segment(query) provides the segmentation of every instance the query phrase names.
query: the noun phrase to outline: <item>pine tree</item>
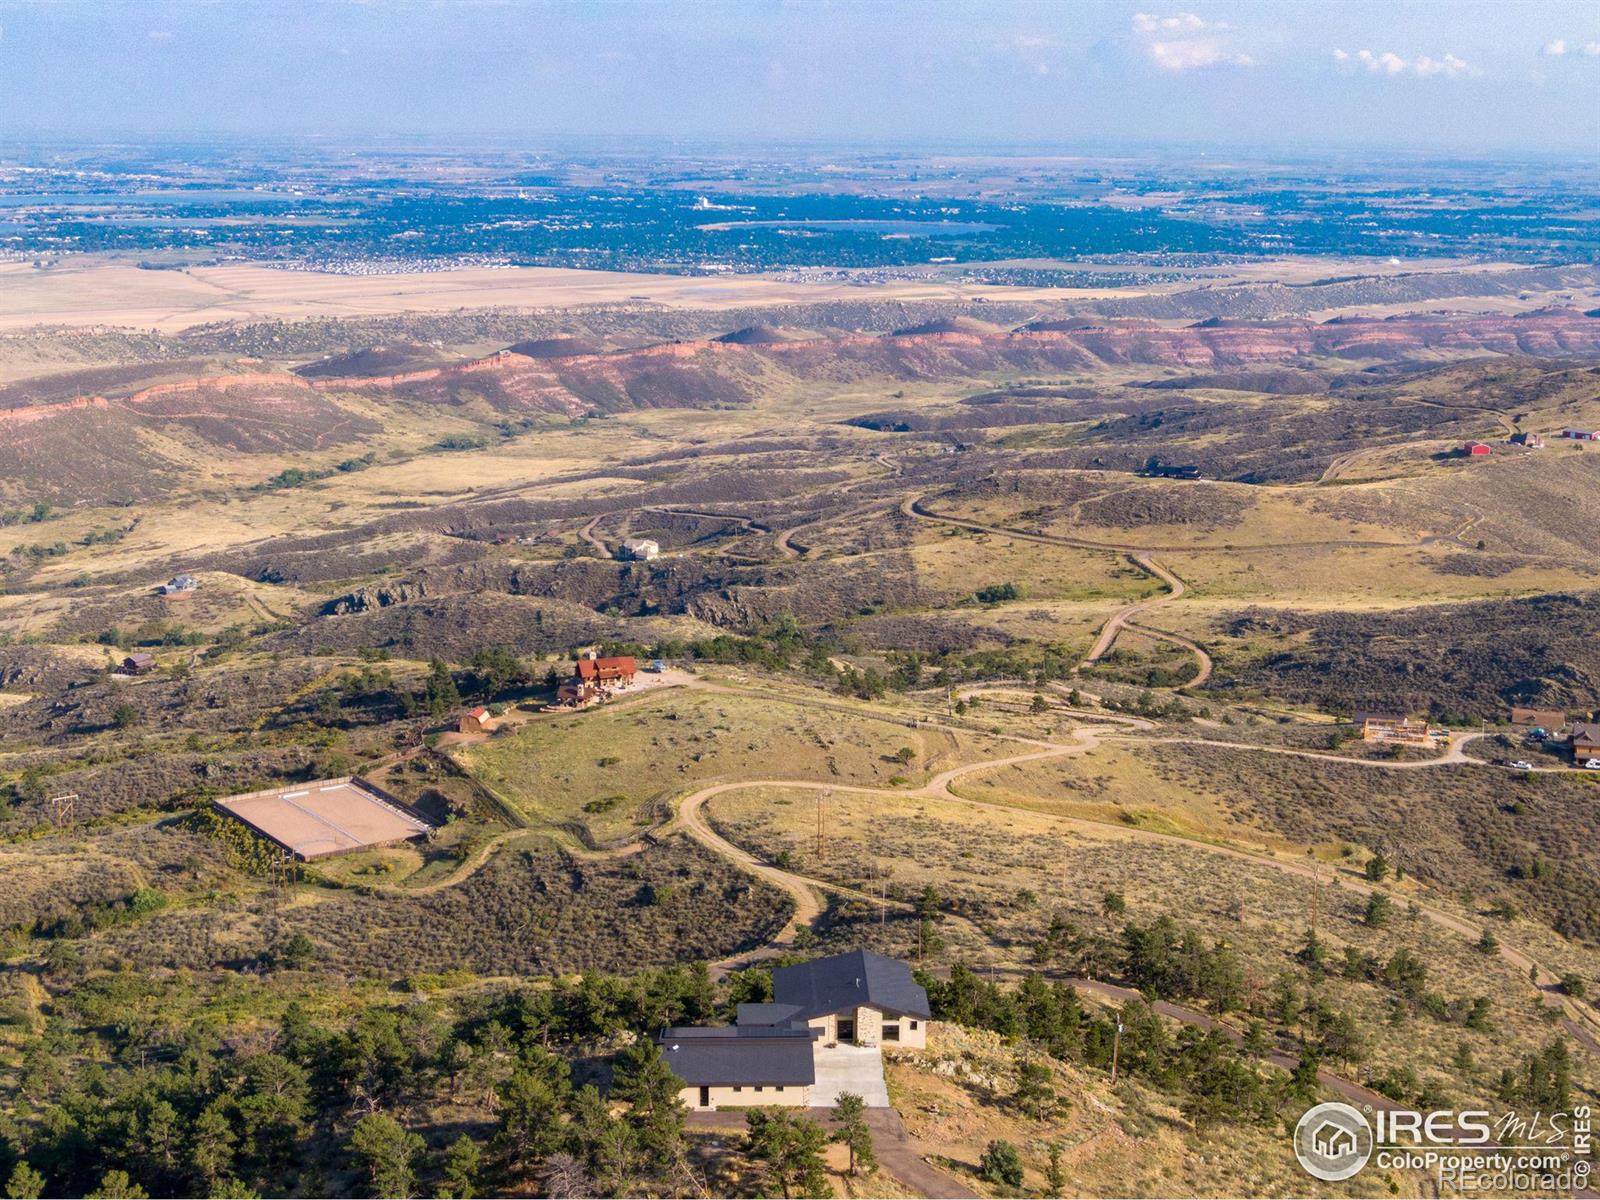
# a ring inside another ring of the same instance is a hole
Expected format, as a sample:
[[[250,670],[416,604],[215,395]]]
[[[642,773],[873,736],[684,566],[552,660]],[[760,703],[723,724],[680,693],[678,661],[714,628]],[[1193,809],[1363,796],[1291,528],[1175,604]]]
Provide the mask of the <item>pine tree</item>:
[[[354,1127],[347,1146],[361,1161],[368,1176],[373,1194],[378,1197],[404,1198],[412,1195],[415,1181],[414,1164],[426,1145],[421,1137],[406,1130],[387,1114],[375,1112],[362,1117]]]
[[[461,1134],[444,1150],[442,1180],[443,1187],[442,1192],[457,1200],[472,1200],[475,1194],[476,1180],[481,1164],[481,1149],[467,1134]]]
[[[830,1140],[845,1145],[849,1152],[848,1174],[853,1178],[859,1169],[870,1175],[877,1169],[877,1163],[871,1133],[865,1118],[865,1104],[862,1096],[850,1093],[841,1093],[837,1099],[835,1109],[835,1128]]]
[[[39,1200],[46,1185],[44,1177],[24,1160],[18,1162],[8,1180],[6,1194],[9,1200]]]
[[[798,1192],[802,1196],[820,1196],[830,1191],[821,1152],[828,1141],[822,1126],[807,1118],[795,1116],[780,1109],[752,1109],[747,1114],[747,1151],[760,1162],[769,1180],[778,1186],[786,1199]]]

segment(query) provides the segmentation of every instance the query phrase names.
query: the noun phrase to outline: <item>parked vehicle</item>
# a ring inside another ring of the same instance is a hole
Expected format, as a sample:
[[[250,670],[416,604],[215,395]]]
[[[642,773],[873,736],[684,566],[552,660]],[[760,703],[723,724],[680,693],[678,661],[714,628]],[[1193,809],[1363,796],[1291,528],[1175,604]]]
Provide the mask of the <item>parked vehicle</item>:
[[[1593,770],[1600,770],[1600,758],[1591,758],[1583,764],[1584,769]]]
[[[1532,770],[1533,766],[1532,762],[1525,760],[1517,760],[1510,764],[1511,768],[1517,770]]]

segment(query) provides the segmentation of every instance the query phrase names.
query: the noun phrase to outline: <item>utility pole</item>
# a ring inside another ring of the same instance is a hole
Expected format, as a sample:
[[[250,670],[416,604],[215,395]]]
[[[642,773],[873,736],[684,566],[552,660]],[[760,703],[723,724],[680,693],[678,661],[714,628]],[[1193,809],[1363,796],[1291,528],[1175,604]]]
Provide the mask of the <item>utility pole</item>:
[[[816,859],[820,864],[824,858],[824,801],[829,793],[825,788],[817,793],[816,808]]]
[[[70,822],[74,814],[75,804],[79,797],[77,793],[68,793],[48,798],[47,802],[50,807],[53,821],[58,827]]]
[[[1120,1039],[1124,1029],[1124,1025],[1119,1015],[1116,1021],[1114,1039],[1112,1068],[1111,1073],[1111,1086],[1115,1086],[1117,1080],[1120,1048]]]

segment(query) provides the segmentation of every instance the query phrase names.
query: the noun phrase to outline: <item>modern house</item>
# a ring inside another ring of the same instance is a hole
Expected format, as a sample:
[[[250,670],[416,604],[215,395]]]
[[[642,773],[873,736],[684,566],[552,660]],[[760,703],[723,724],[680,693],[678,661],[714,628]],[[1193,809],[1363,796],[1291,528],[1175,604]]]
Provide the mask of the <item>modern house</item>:
[[[813,1031],[805,1027],[679,1027],[666,1029],[660,1039],[663,1059],[685,1086],[679,1091],[682,1102],[691,1109],[764,1105],[809,1106],[816,1075],[813,1054]]]
[[[1355,713],[1354,724],[1359,728],[1364,741],[1425,746],[1430,744],[1430,731],[1426,718],[1412,717],[1395,712],[1376,710],[1365,710]]]
[[[622,541],[619,550],[619,557],[626,560],[641,561],[650,561],[655,559],[659,556],[660,550],[659,544],[655,540],[640,538],[627,538]]]
[[[893,1044],[922,1048],[926,1045],[926,1026],[931,1016],[926,991],[916,983],[906,963],[861,950],[773,970],[774,1007],[794,1009],[783,1020],[804,1023],[821,1032],[822,1040],[866,1045]]]
[[[734,1027],[669,1027],[659,1038],[664,1061],[683,1083],[680,1098],[690,1108],[767,1105],[832,1105],[834,1093],[818,1087],[819,1070],[836,1079],[840,1062],[850,1061],[859,1072],[863,1055],[876,1063],[881,1045],[924,1048],[931,1013],[926,993],[903,962],[859,950],[773,970],[773,1001],[738,1005]]]

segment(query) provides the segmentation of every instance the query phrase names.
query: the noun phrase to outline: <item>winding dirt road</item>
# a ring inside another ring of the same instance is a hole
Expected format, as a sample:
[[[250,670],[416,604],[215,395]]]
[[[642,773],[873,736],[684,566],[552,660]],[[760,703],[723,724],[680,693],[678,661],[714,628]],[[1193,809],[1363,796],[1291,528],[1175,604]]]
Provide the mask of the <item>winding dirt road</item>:
[[[1211,656],[1197,643],[1180,635],[1138,623],[1134,619],[1183,596],[1188,587],[1177,574],[1157,561],[1146,551],[1129,545],[1097,542],[1054,535],[1032,533],[1008,527],[987,525],[937,513],[925,507],[925,496],[916,495],[905,498],[900,507],[905,516],[951,525],[969,530],[1049,545],[1061,545],[1073,548],[1123,553],[1132,564],[1165,585],[1167,592],[1125,606],[1112,615],[1102,627],[1084,660],[1085,664],[1098,661],[1110,650],[1123,628],[1133,628],[1151,637],[1181,646],[1196,657],[1197,673],[1183,686],[1196,687],[1208,681],[1215,667]]]
[[[612,552],[609,546],[594,533],[598,524],[607,514],[602,514],[593,518],[579,530],[579,537],[599,552],[601,556],[608,559],[612,557]]]
[[[809,877],[769,864],[719,835],[704,817],[703,806],[713,797],[738,789],[763,787],[869,795],[898,803],[920,799],[951,801],[982,811],[1011,815],[1019,811],[1011,806],[970,799],[953,791],[952,784],[966,775],[1054,757],[1085,754],[1106,740],[1140,740],[1079,725],[1070,744],[1010,738],[1036,748],[1022,753],[953,767],[938,773],[919,788],[896,790],[804,780],[767,779],[716,784],[693,791],[680,802],[676,824],[706,848],[790,894],[796,905],[795,915],[782,935],[769,945],[712,964],[717,976],[792,949],[795,926],[814,922],[823,912],[822,891],[877,903],[879,899],[848,887]],[[1117,837],[1160,844],[1179,844],[1194,850],[1276,870],[1320,886],[1325,882],[1365,898],[1382,890],[1354,873],[1335,871],[1324,880],[1325,866],[1146,829],[1118,826]],[[1498,955],[1536,988],[1544,1005],[1559,1010],[1562,1027],[1587,1049],[1600,1055],[1600,1016],[1560,992],[1556,974],[1502,939]],[[1261,747],[1202,739],[1155,739],[1196,741],[1241,749],[1327,759],[1380,769],[1416,770],[1476,762],[1460,753],[1460,742],[1438,758],[1404,763],[1390,763],[1276,747]],[[1418,900],[1418,913],[1437,926],[1475,942],[1481,937],[1485,927]],[[1051,813],[1058,823],[1092,833],[1106,833],[1106,823]],[[1463,742],[1482,735],[1468,735]]]

